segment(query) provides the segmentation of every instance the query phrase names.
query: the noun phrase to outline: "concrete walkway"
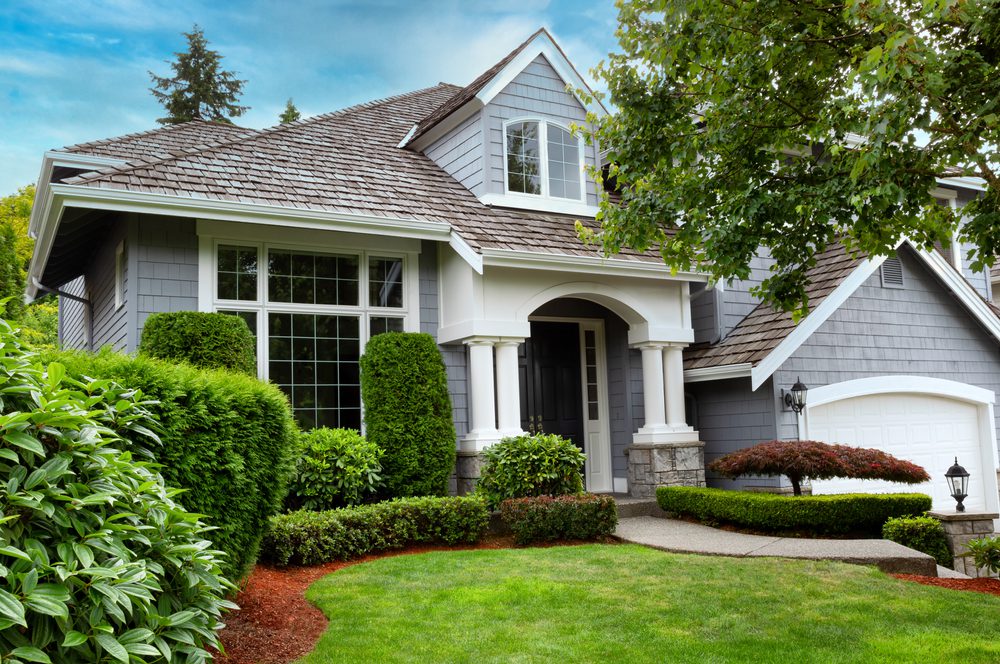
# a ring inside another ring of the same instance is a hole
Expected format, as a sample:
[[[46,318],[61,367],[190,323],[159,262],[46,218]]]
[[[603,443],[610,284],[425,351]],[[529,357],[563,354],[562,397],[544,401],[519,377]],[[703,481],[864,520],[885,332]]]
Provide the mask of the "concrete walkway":
[[[777,557],[816,560],[829,560],[862,565],[874,565],[886,573],[904,573],[937,576],[937,565],[931,556],[908,548],[892,541],[875,539],[847,540],[794,538],[753,535],[725,531],[684,521],[648,516],[634,516],[620,519],[615,535],[623,540],[670,552],[739,557]]]

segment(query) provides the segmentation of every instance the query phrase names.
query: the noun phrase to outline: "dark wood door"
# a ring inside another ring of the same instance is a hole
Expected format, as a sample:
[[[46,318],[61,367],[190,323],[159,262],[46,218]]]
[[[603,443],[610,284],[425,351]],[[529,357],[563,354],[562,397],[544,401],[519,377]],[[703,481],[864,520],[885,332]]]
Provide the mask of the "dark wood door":
[[[521,348],[519,361],[522,428],[526,431],[553,433],[571,440],[583,450],[584,436],[580,366],[579,327],[577,323],[547,322],[531,322],[531,336]]]

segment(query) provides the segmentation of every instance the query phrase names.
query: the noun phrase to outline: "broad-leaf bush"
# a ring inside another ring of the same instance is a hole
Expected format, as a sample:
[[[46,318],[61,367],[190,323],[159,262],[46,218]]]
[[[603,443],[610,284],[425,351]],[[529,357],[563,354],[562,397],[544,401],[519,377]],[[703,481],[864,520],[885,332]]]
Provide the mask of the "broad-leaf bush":
[[[137,392],[126,391],[107,380],[73,380],[57,362],[44,370],[30,363],[36,358],[20,346],[6,321],[0,321],[0,596],[0,659],[4,662],[100,662],[207,661],[206,647],[217,647],[222,611],[236,607],[223,597],[235,588],[221,575],[220,555],[208,540],[210,527],[175,503],[175,493],[150,463],[137,457],[148,456],[143,444],[156,444],[152,421]]]
[[[286,397],[277,387],[245,375],[226,371],[201,369],[142,356],[135,357],[104,351],[97,354],[77,352],[45,353],[46,361],[56,360],[64,364],[72,377],[91,376],[112,379],[128,389],[139,389],[154,402],[147,407],[158,422],[162,444],[153,450],[167,484],[185,490],[177,499],[186,509],[207,516],[206,521],[216,528],[209,536],[216,547],[228,554],[222,566],[228,579],[241,579],[253,565],[268,518],[282,510],[298,434]]]
[[[819,479],[842,478],[867,479],[913,484],[929,481],[930,477],[922,467],[876,449],[860,448],[842,445],[833,445],[815,441],[780,441],[776,440],[755,445],[726,455],[709,464],[708,469],[730,478],[746,475],[784,475],[789,478],[796,496],[801,495],[801,483],[804,478]]]
[[[410,497],[356,507],[321,512],[299,511],[273,517],[261,550],[263,558],[277,565],[309,565],[338,560],[346,560],[419,543],[434,543],[451,545],[476,543],[484,535],[489,524],[489,513],[483,501],[475,497]]]
[[[152,314],[144,323],[139,348],[141,354],[160,359],[186,362],[196,367],[228,369],[253,376],[257,376],[256,341],[246,322],[237,316],[228,314],[186,311]]]
[[[476,495],[481,495],[492,509],[496,509],[505,499],[535,496],[554,496],[583,493],[584,487],[582,475],[586,456],[575,444],[557,435],[540,433],[533,435],[525,435],[504,439],[483,453],[484,464],[476,490]]]
[[[368,501],[382,485],[380,460],[384,452],[376,445],[368,441],[355,430],[319,428],[301,434],[298,457],[285,505],[291,510],[302,509],[317,511],[357,505]]]
[[[931,517],[923,516],[901,517],[888,519],[881,530],[883,538],[896,542],[910,548],[927,554],[935,558],[937,564],[949,568],[953,567],[953,557],[949,550],[946,534],[940,521]]]
[[[658,506],[666,512],[692,517],[707,523],[726,523],[763,531],[802,531],[816,534],[863,533],[871,537],[880,537],[884,523],[892,517],[921,516],[931,508],[931,496],[917,493],[893,494],[847,494],[804,496],[788,496],[708,488],[672,486],[658,488],[656,494]]]
[[[977,568],[984,568],[994,574],[1000,573],[1000,537],[984,537],[972,540],[966,544],[969,551]]]
[[[579,495],[539,496],[509,499],[502,502],[500,508],[501,519],[513,532],[517,544],[524,545],[539,541],[566,540],[593,540],[611,536],[618,523],[617,505],[612,497],[607,495],[581,494]]]
[[[368,342],[360,362],[362,397],[365,407],[366,437],[385,451],[382,463],[386,494],[393,496],[447,495],[449,478],[454,469],[456,454],[456,438],[444,364],[434,339],[428,334],[390,332],[375,336]]]

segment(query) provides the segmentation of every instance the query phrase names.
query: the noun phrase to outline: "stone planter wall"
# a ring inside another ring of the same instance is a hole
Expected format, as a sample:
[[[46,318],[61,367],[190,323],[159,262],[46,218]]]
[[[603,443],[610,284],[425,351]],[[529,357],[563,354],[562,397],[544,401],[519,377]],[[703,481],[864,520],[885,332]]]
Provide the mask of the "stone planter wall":
[[[981,568],[976,568],[971,557],[963,555],[968,551],[966,545],[969,541],[994,534],[994,520],[1000,515],[993,513],[930,511],[928,515],[941,521],[948,540],[949,548],[954,556],[954,570],[974,578],[996,576]]]
[[[630,496],[639,498],[654,497],[657,486],[705,486],[704,442],[685,442],[683,443],[666,443],[632,444],[626,451],[628,458],[628,482]]]

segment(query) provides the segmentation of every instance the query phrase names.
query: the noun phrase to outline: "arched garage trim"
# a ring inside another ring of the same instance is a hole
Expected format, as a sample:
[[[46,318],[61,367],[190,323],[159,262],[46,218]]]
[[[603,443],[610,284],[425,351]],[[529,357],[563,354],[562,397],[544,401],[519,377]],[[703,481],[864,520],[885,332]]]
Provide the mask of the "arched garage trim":
[[[970,403],[977,407],[980,434],[982,467],[987,476],[982,479],[988,489],[986,494],[987,510],[993,512],[1000,510],[1000,496],[998,496],[996,471],[1000,466],[997,448],[996,424],[994,416],[995,392],[961,382],[923,376],[896,375],[856,379],[809,389],[806,406],[798,418],[800,438],[807,440],[811,438],[809,428],[809,413],[810,409],[846,399],[883,394],[916,394],[941,397]],[[932,481],[944,481],[943,478],[933,477]]]

